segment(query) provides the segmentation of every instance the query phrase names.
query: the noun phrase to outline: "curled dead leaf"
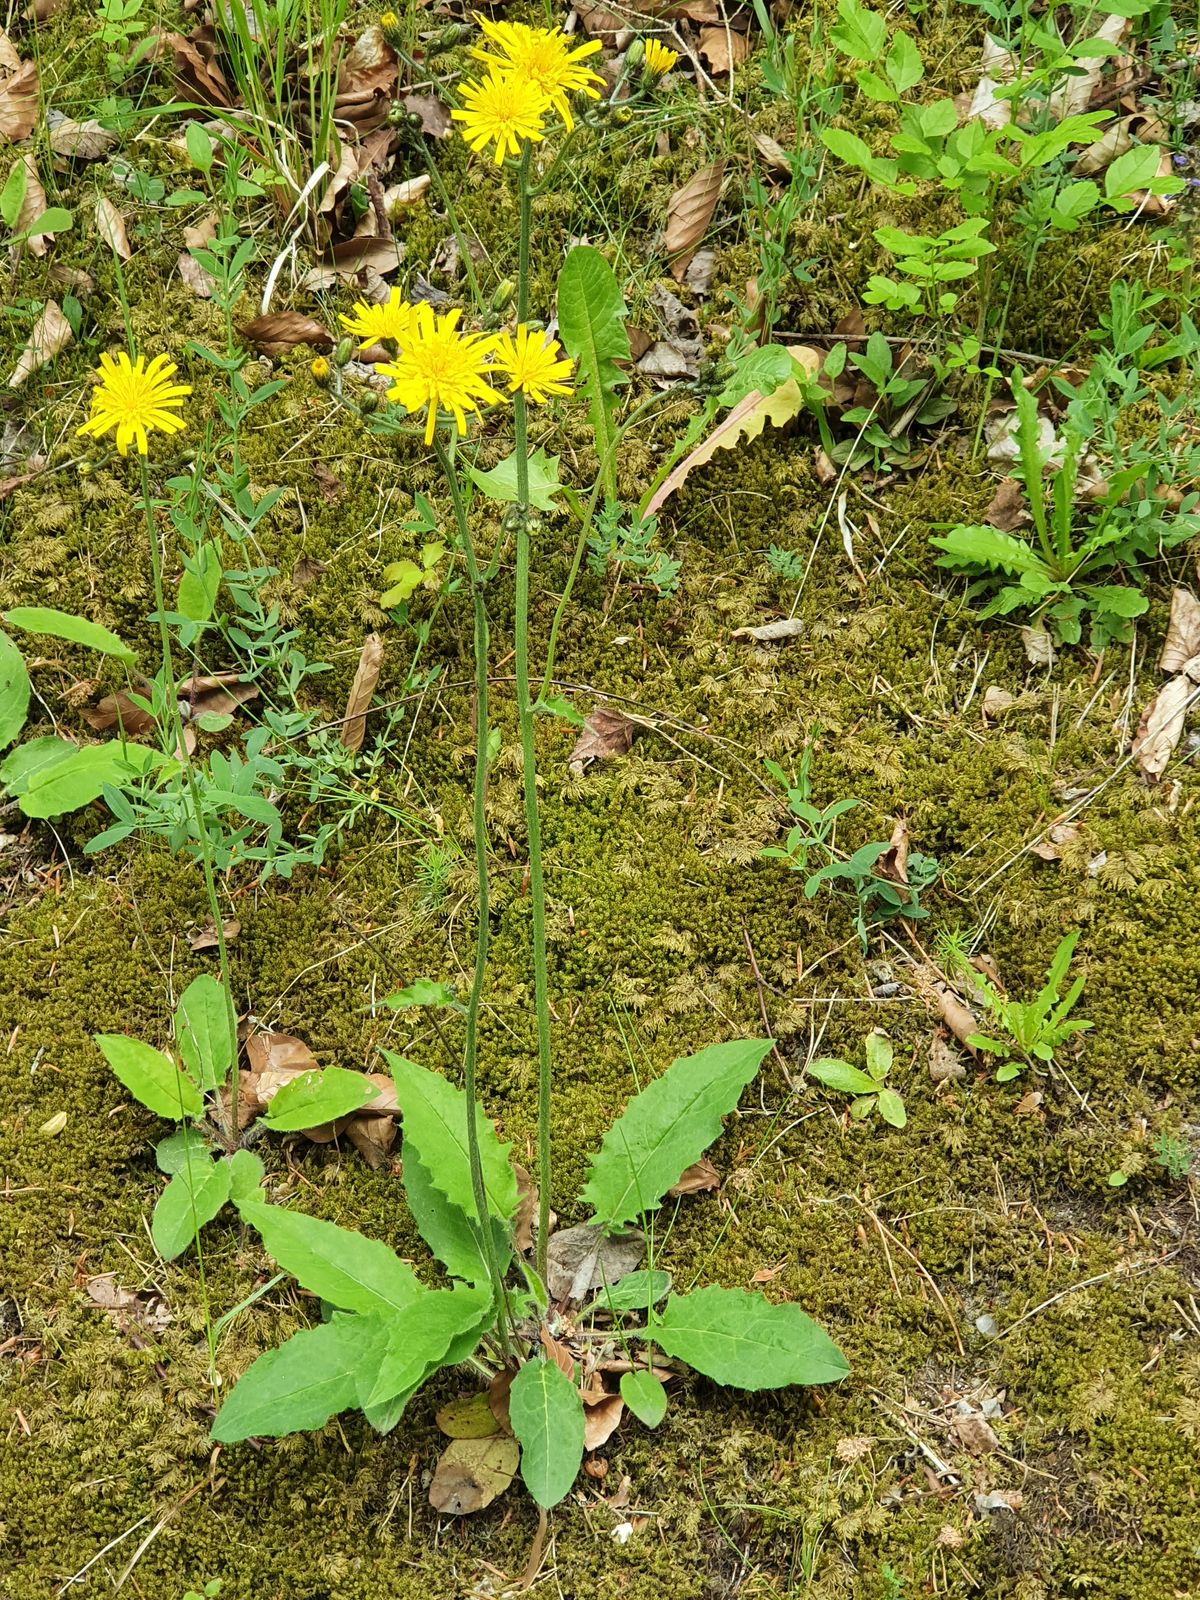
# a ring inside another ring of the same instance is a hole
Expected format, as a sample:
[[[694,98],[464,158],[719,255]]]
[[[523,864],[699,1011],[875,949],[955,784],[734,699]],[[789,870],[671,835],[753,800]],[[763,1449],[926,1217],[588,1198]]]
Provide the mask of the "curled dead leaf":
[[[749,639],[759,643],[774,643],[799,636],[805,629],[805,623],[797,618],[785,618],[771,623],[738,628],[733,631],[732,639]]]
[[[384,1116],[351,1116],[344,1127],[345,1136],[372,1170],[382,1170],[389,1165],[390,1154],[398,1136],[398,1126],[394,1117]]]
[[[932,1035],[930,1044],[929,1071],[931,1080],[936,1084],[955,1081],[960,1081],[966,1077],[967,1070],[957,1053],[950,1045],[945,1034],[940,1029]]]
[[[378,683],[384,656],[384,643],[381,635],[371,632],[364,641],[357,669],[349,694],[340,735],[341,742],[348,751],[356,752],[361,749],[365,734],[367,714]]]
[[[1031,519],[1023,486],[1017,478],[1005,477],[1001,481],[985,514],[987,523],[1001,531],[1012,532],[1029,524]]]
[[[239,327],[239,333],[267,355],[281,355],[302,344],[321,350],[333,349],[334,340],[326,328],[316,320],[299,312],[289,310],[262,315]]]
[[[887,849],[878,859],[875,870],[879,876],[906,887],[909,881],[907,867],[909,851],[909,838],[906,820],[903,816],[898,816],[895,820]]]
[[[1158,664],[1162,671],[1171,674],[1185,673],[1195,681],[1200,683],[1200,601],[1189,589],[1175,588],[1172,592],[1171,608],[1166,635]]]
[[[587,718],[569,758],[569,770],[578,776],[588,762],[625,754],[630,750],[638,724],[623,713],[613,708],[601,705],[596,707]]]
[[[554,1233],[548,1242],[548,1267],[547,1284],[552,1300],[581,1302],[586,1296],[607,1284],[611,1286],[641,1265],[645,1248],[644,1236],[635,1229],[607,1235],[599,1226],[583,1224]]]
[[[100,159],[109,153],[118,142],[120,135],[116,130],[105,127],[94,119],[81,122],[62,116],[51,129],[48,140],[50,148],[55,155],[67,160],[91,161]]]
[[[39,73],[35,62],[27,61],[20,64],[0,81],[0,139],[16,144],[30,136],[37,121],[39,92]]]
[[[667,1192],[672,1196],[683,1196],[720,1189],[721,1178],[711,1159],[705,1156],[685,1170],[677,1181]]]
[[[48,299],[34,324],[24,348],[8,381],[8,387],[16,389],[21,386],[30,375],[48,363],[61,352],[73,337],[70,324],[56,301]]]
[[[945,983],[939,974],[927,965],[914,968],[913,984],[924,1000],[937,1011],[943,1021],[957,1040],[973,1057],[976,1053],[975,1049],[967,1040],[981,1031],[978,1020],[967,1006]]]
[[[586,1451],[592,1451],[602,1447],[616,1430],[623,1418],[624,1402],[619,1394],[611,1394],[597,1400],[584,1403],[585,1429],[584,1445]]]
[[[550,1334],[544,1325],[539,1331],[539,1338],[548,1359],[553,1363],[570,1379],[574,1382],[576,1371],[576,1362],[569,1348]]]
[[[1152,699],[1144,711],[1133,744],[1133,751],[1139,768],[1148,779],[1155,782],[1162,775],[1182,735],[1188,710],[1194,697],[1200,698],[1200,691],[1186,673],[1181,673],[1166,684]]]
[[[485,1438],[458,1438],[453,1440],[440,1457],[429,1488],[429,1503],[436,1511],[450,1515],[467,1515],[485,1508],[510,1486],[518,1468],[520,1451],[515,1439],[500,1434]]]
[[[194,953],[218,948],[218,941],[214,922],[210,919],[207,923],[186,933],[187,942]],[[226,943],[230,943],[240,934],[241,928],[240,920],[232,918],[222,921],[222,933]]]
[[[714,77],[727,75],[747,58],[750,51],[750,41],[747,33],[733,28],[727,22],[723,25],[710,25],[701,27],[698,47],[700,55]]]
[[[1011,708],[1016,701],[1012,693],[996,685],[990,685],[985,692],[980,706],[984,722],[998,717]]]
[[[104,195],[97,200],[95,211],[95,219],[97,231],[102,239],[120,260],[127,261],[131,259],[133,253],[129,242],[125,220],[118,208]]]
[[[712,217],[719,197],[725,168],[723,159],[702,168],[685,184],[672,195],[669,201],[663,243],[664,252],[670,261],[670,271],[677,281],[682,280],[692,256],[702,241]]]
[[[1056,822],[1050,826],[1045,836],[1030,847],[1031,853],[1044,860],[1051,861],[1060,860],[1064,852],[1078,840],[1081,834],[1080,826],[1073,822]]]

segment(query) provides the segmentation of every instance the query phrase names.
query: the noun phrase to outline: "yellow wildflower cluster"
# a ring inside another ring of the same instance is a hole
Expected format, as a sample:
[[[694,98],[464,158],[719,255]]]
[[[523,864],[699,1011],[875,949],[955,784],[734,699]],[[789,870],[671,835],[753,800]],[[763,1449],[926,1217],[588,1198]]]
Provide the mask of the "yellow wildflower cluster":
[[[432,441],[440,411],[452,414],[460,432],[465,432],[468,412],[479,413],[481,405],[502,402],[501,385],[510,396],[520,392],[539,405],[553,396],[571,394],[572,361],[561,354],[559,343],[521,324],[514,333],[484,334],[461,330],[459,310],[437,316],[427,303],[408,304],[395,289],[380,306],[358,301],[351,316],[341,315],[342,326],[366,345],[387,339],[398,351],[393,361],[379,363],[377,370],[392,381],[387,396],[414,414],[427,407],[426,442]]]
[[[548,115],[554,111],[568,130],[574,126],[569,97],[578,94],[599,100],[603,79],[583,63],[601,49],[601,41],[593,40],[572,48],[571,38],[559,29],[534,29],[522,23],[497,21],[476,14],[476,19],[491,49],[476,46],[471,53],[487,69],[484,78],[464,84],[461,92],[463,105],[450,113],[462,126],[463,136],[477,153],[491,148],[496,165],[507,155],[519,156],[523,145],[543,139]]]

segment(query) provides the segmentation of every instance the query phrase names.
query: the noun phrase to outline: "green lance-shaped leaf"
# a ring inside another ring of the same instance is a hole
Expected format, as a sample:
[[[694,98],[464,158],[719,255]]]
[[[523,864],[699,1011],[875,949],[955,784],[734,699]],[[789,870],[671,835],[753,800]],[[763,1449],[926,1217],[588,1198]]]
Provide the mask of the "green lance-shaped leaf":
[[[592,246],[577,246],[568,253],[558,279],[557,302],[559,329],[564,347],[577,364],[579,386],[587,400],[607,498],[616,501],[615,418],[617,389],[629,380],[618,363],[630,360],[631,352],[624,322],[628,312],[617,279],[605,258]]]
[[[94,1040],[118,1079],[133,1096],[157,1115],[179,1121],[202,1115],[203,1097],[193,1080],[179,1069],[168,1056],[141,1041],[122,1035],[95,1035]]]
[[[489,1273],[477,1225],[463,1209],[438,1191],[412,1137],[406,1134],[404,1146],[403,1180],[407,1202],[422,1238],[450,1275],[471,1284],[488,1282]],[[495,1254],[499,1272],[505,1271],[512,1255],[507,1231],[499,1221],[492,1219]]]
[[[473,1221],[479,1221],[471,1180],[467,1140],[467,1102],[465,1094],[441,1075],[385,1050],[403,1118],[405,1144],[411,1139],[436,1189],[460,1208]],[[509,1158],[510,1145],[501,1144],[490,1122],[477,1104],[472,1110],[475,1117],[486,1193],[492,1215],[507,1224],[514,1218],[519,1200],[516,1176]]]
[[[5,634],[0,633],[0,748],[12,742],[20,732],[26,721],[31,691],[29,676],[20,651]]]
[[[612,1229],[655,1206],[681,1173],[698,1159],[721,1132],[721,1118],[735,1107],[745,1085],[752,1080],[770,1047],[769,1040],[729,1041],[676,1061],[633,1100],[606,1135],[599,1152],[592,1159],[589,1178],[580,1198],[594,1208],[594,1219]]]
[[[665,1416],[668,1405],[668,1396],[662,1384],[650,1371],[638,1370],[626,1373],[621,1377],[620,1388],[621,1396],[629,1410],[647,1427],[656,1428]]]
[[[282,1132],[314,1128],[360,1110],[378,1095],[379,1091],[363,1074],[334,1066],[305,1072],[280,1088],[272,1097],[264,1114],[264,1120],[271,1129]]]
[[[230,1197],[231,1173],[229,1163],[223,1159],[214,1162],[207,1154],[189,1148],[182,1163],[158,1199],[152,1216],[151,1235],[155,1246],[164,1259],[172,1260],[183,1252],[206,1223],[214,1218]]]
[[[210,974],[201,974],[189,984],[180,998],[175,1017],[176,1043],[185,1065],[202,1090],[214,1090],[225,1082],[233,1062],[233,1050],[225,992],[219,982]]]
[[[806,1069],[809,1075],[831,1088],[843,1092],[858,1095],[874,1093],[880,1086],[871,1076],[850,1064],[835,1058],[822,1058],[809,1063]]]
[[[510,1392],[510,1420],[513,1432],[522,1447],[521,1470],[523,1481],[538,1505],[547,1510],[560,1502],[571,1489],[583,1458],[585,1435],[585,1418],[578,1388],[553,1361],[533,1360],[524,1364],[513,1380]]]
[[[292,1274],[303,1287],[341,1309],[363,1313],[395,1313],[413,1303],[424,1291],[414,1272],[386,1245],[326,1221],[265,1203],[257,1198],[243,1198],[240,1188],[236,1199],[242,1219],[258,1230],[266,1250],[282,1269]]]
[[[51,607],[17,607],[5,613],[5,619],[12,625],[34,634],[49,636],[87,647],[128,662],[135,660],[134,652],[116,635],[101,625]]]
[[[296,1334],[279,1347],[259,1357],[236,1384],[218,1414],[211,1431],[213,1439],[228,1443],[254,1436],[274,1437],[322,1426],[333,1415],[357,1404],[356,1374],[371,1352],[370,1331],[378,1334],[377,1319],[352,1317],[330,1322]]]
[[[112,742],[79,747],[63,753],[61,758],[40,760],[34,770],[24,769],[14,787],[20,809],[26,816],[37,819],[51,818],[76,810],[100,797],[106,785],[119,789],[123,787],[131,774],[143,775],[152,769],[173,766],[172,760],[159,751],[129,742]]]
[[[359,1402],[365,1409],[379,1411],[402,1397],[406,1400],[437,1368],[466,1359],[492,1314],[493,1300],[490,1289],[459,1285],[452,1289],[423,1290],[415,1301],[389,1318],[385,1326],[386,1339],[381,1354],[359,1377]]]
[[[850,1372],[848,1362],[827,1334],[797,1304],[768,1302],[760,1295],[741,1290],[711,1286],[686,1295],[672,1295],[663,1313],[652,1320],[646,1334],[661,1348],[720,1384],[751,1390],[838,1382]]]

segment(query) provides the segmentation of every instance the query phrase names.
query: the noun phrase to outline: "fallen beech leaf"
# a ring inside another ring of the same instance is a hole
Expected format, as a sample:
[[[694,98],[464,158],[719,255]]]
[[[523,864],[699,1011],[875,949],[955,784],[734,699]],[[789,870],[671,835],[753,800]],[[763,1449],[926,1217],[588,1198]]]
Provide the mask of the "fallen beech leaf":
[[[513,1239],[519,1251],[526,1254],[534,1247],[534,1228],[539,1202],[538,1188],[528,1171],[521,1165],[513,1163],[518,1185],[518,1208],[513,1223]]]
[[[177,267],[180,277],[186,286],[198,297],[206,300],[212,297],[214,283],[212,277],[186,249],[177,257]]]
[[[576,1370],[576,1362],[569,1349],[562,1343],[551,1336],[544,1326],[539,1331],[539,1338],[547,1356],[568,1378],[574,1381]]]
[[[1028,661],[1034,666],[1047,667],[1053,665],[1055,654],[1052,638],[1045,626],[1039,623],[1033,626],[1024,626],[1019,630]]]
[[[187,933],[186,937],[192,952],[198,952],[218,948],[215,924],[210,918],[206,924]],[[222,931],[226,944],[236,939],[241,930],[240,920],[233,918],[222,921]]]
[[[30,375],[52,360],[73,338],[71,326],[56,301],[49,300],[45,304],[31,331],[8,383],[9,388],[19,388]]]
[[[82,299],[94,291],[96,282],[86,271],[60,263],[56,263],[49,268],[48,278],[55,288],[67,291]]]
[[[725,25],[710,25],[701,27],[699,37],[699,53],[714,76],[727,75],[747,58],[750,51],[749,35]]]
[[[1019,69],[1016,54],[985,33],[981,59],[980,76],[966,111],[966,120],[979,119],[987,128],[998,129],[1006,127],[1012,120],[1012,105],[1010,99],[997,97],[997,87],[1013,81]]]
[[[441,139],[448,135],[452,126],[449,108],[434,95],[414,92],[410,92],[401,96],[401,103],[409,113],[419,118],[421,131],[428,136]]]
[[[951,1081],[959,1081],[965,1078],[967,1074],[966,1068],[957,1054],[951,1047],[945,1035],[939,1030],[933,1034],[930,1044],[929,1072],[931,1080],[936,1084]]]
[[[237,332],[269,356],[284,354],[302,343],[319,350],[331,350],[335,341],[325,327],[314,319],[296,311],[289,310],[262,315],[239,327]]]
[[[507,1369],[501,1369],[491,1381],[487,1394],[489,1408],[502,1432],[512,1438],[512,1432],[510,1417],[510,1392],[514,1374]]]
[[[520,1452],[517,1440],[501,1435],[488,1438],[461,1438],[453,1440],[440,1457],[429,1488],[429,1504],[438,1512],[453,1515],[467,1515],[485,1508],[510,1486],[518,1468]]]
[[[1049,105],[1052,121],[1057,122],[1087,111],[1093,93],[1098,86],[1106,57],[1099,54],[1092,54],[1072,62],[1070,74],[1064,78],[1063,84],[1050,96]],[[1097,39],[1116,46],[1130,26],[1129,18],[1109,14],[1097,25],[1093,23],[1086,29],[1089,41]]]
[[[498,1423],[490,1407],[487,1391],[479,1391],[450,1402],[436,1413],[435,1420],[439,1429],[443,1434],[452,1439],[492,1437],[500,1431]]]
[[[907,867],[909,848],[909,836],[905,817],[899,816],[895,820],[888,847],[878,859],[876,869],[878,876],[907,887],[909,881]]]
[[[44,464],[26,472],[0,479],[0,502],[2,502],[18,489],[25,486],[46,469]]]
[[[29,226],[45,213],[47,206],[47,197],[41,182],[34,153],[25,150],[17,163],[25,168],[25,187],[23,200],[12,230],[15,234],[23,234]],[[24,241],[32,253],[39,257],[45,255],[49,246],[49,238],[45,235],[31,235]]]
[[[259,691],[256,685],[242,681],[236,670],[212,675],[198,675],[184,681],[179,687],[181,713],[185,721],[192,722],[202,715],[229,716],[241,706],[257,698]]]
[[[1199,692],[1188,674],[1182,673],[1170,681],[1153,697],[1142,716],[1133,745],[1133,751],[1140,769],[1152,781],[1157,781],[1165,769],[1182,735],[1191,696]]]
[[[1029,524],[1031,519],[1023,486],[1016,478],[1007,477],[1002,479],[985,514],[986,521],[1001,531],[1012,532]]]
[[[588,762],[627,753],[631,748],[637,725],[622,712],[606,706],[597,706],[586,719],[569,759],[569,771],[579,774]]]
[[[364,641],[357,669],[349,694],[340,735],[341,742],[348,751],[356,752],[361,749],[365,734],[367,714],[380,676],[384,653],[383,639],[378,633],[370,633]]]
[[[395,1117],[354,1115],[349,1118],[344,1128],[345,1136],[372,1170],[383,1170],[390,1163],[390,1154],[399,1133]]]
[[[1185,673],[1200,683],[1200,600],[1188,589],[1176,588],[1172,591],[1171,610],[1166,635],[1159,661],[1160,670],[1170,674]]]
[[[1012,707],[1015,702],[1015,697],[1008,691],[996,685],[991,685],[986,690],[983,697],[981,707],[982,715],[985,721],[999,716]]]
[[[357,277],[361,272],[371,271],[383,275],[395,272],[401,263],[396,241],[369,237],[363,237],[337,242],[328,251],[334,271],[341,277]]]
[[[641,1265],[645,1247],[644,1236],[635,1229],[607,1235],[599,1226],[583,1224],[554,1233],[548,1242],[548,1265],[547,1286],[553,1300],[579,1302],[595,1290],[614,1284]]]
[[[1033,1090],[1026,1093],[1013,1109],[1013,1114],[1018,1116],[1039,1115],[1043,1100],[1042,1091]]]
[[[105,1273],[89,1279],[85,1286],[86,1293],[94,1305],[108,1314],[116,1326],[126,1332],[134,1325],[154,1334],[161,1334],[172,1322],[172,1315],[159,1295],[150,1291],[128,1291],[118,1286],[114,1273]]]
[[[297,590],[302,590],[321,577],[327,569],[327,564],[315,558],[303,557],[296,564],[292,576],[293,587]],[[320,473],[316,472],[317,478],[320,482]],[[327,492],[324,498],[330,498]],[[336,503],[335,499],[330,503]]]
[[[619,1394],[605,1395],[600,1401],[584,1404],[585,1425],[584,1446],[586,1451],[593,1451],[604,1445],[616,1430],[623,1418],[624,1402]]]
[[[983,1455],[991,1453],[999,1448],[999,1440],[984,1416],[964,1401],[959,1403],[959,1410],[951,1422],[951,1431],[961,1446],[973,1455]]]
[[[0,28],[0,71],[7,73],[15,72],[22,65],[19,53],[4,29]]]
[[[118,141],[119,135],[116,131],[105,127],[96,120],[80,122],[64,117],[50,131],[48,141],[51,150],[55,155],[67,159],[89,161],[100,159],[111,151]]]
[[[135,704],[126,691],[120,690],[101,699],[94,708],[82,710],[81,715],[84,721],[97,732],[109,732],[116,728],[121,728],[128,737],[137,738],[154,730],[157,725],[153,716]]]
[[[290,1075],[319,1069],[320,1064],[305,1043],[294,1036],[279,1032],[262,1032],[251,1034],[246,1041],[246,1056],[251,1069],[258,1077],[283,1073]],[[286,1076],[280,1076],[277,1081],[271,1080],[259,1096],[264,1102],[287,1081]]]
[[[701,169],[669,199],[663,242],[664,252],[670,261],[670,271],[677,281],[682,280],[692,256],[704,237],[718,200],[725,167],[723,159]]]
[[[754,146],[766,165],[769,171],[780,177],[791,177],[791,156],[780,143],[769,135],[762,133],[754,133],[753,138]]]
[[[161,44],[173,52],[175,74],[181,93],[180,98],[226,108],[233,106],[233,95],[217,60],[219,46],[215,29],[203,24],[189,38],[173,32],[161,35]]]
[[[0,83],[0,139],[16,143],[28,138],[38,120],[39,75],[37,65],[31,61],[22,63]]]
[[[124,218],[113,202],[105,196],[101,196],[97,202],[95,210],[95,219],[97,230],[101,238],[121,261],[129,261],[133,253],[129,242]]]
[[[424,173],[415,178],[390,186],[383,191],[382,198],[385,212],[388,217],[393,217],[395,212],[420,203],[429,188],[431,180],[429,173]]]
[[[729,449],[760,436],[767,424],[778,427],[790,421],[804,409],[805,403],[797,378],[791,377],[766,396],[755,390],[734,406],[706,438],[678,463],[648,500],[643,515],[652,516],[684,482],[693,470],[709,461],[718,450]],[[809,346],[783,346],[810,376],[820,369],[823,355]]]
[[[803,633],[805,626],[804,622],[796,618],[785,618],[772,623],[735,629],[732,634],[733,639],[749,639],[761,643],[772,643],[795,637]]]
[[[667,1194],[676,1197],[720,1189],[721,1177],[711,1160],[706,1155],[685,1170],[675,1184],[670,1187]]]

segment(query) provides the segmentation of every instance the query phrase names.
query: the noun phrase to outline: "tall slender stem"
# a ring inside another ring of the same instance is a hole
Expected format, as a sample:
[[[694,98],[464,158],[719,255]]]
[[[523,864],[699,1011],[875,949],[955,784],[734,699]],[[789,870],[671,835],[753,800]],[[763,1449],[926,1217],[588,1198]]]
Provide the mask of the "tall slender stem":
[[[162,657],[162,676],[170,736],[175,746],[175,757],[182,765],[200,852],[206,891],[213,922],[225,1001],[231,1063],[229,1139],[235,1147],[239,1140],[239,1089],[237,1013],[233,998],[230,966],[208,835],[195,772],[186,743],[166,617],[161,555],[146,456],[139,455],[142,494],[151,558],[153,583]]]
[[[532,945],[538,1056],[538,1107],[537,1130],[539,1207],[537,1246],[537,1270],[545,1279],[549,1230],[551,1175],[551,1146],[550,1123],[552,1069],[545,906],[536,769],[534,710],[529,681],[529,619],[531,544],[527,412],[524,392],[514,394],[514,427],[517,488],[516,529],[515,676],[522,754],[522,774],[528,845],[533,932]],[[523,148],[519,171],[520,219],[517,291],[517,324],[525,323],[528,313],[531,198],[530,175],[531,146]]]
[[[452,461],[440,435],[435,435],[434,448],[449,491],[472,592],[473,608],[475,677],[475,762],[473,796],[473,825],[478,907],[474,968],[467,1008],[464,1059],[464,1090],[467,1102],[467,1142],[472,1188],[479,1219],[482,1248],[498,1304],[497,1329],[505,1356],[509,1353],[506,1305],[481,1160],[477,1122],[478,1021],[488,957],[490,902],[486,823],[488,720],[488,661],[490,633],[480,574],[461,488]]]

